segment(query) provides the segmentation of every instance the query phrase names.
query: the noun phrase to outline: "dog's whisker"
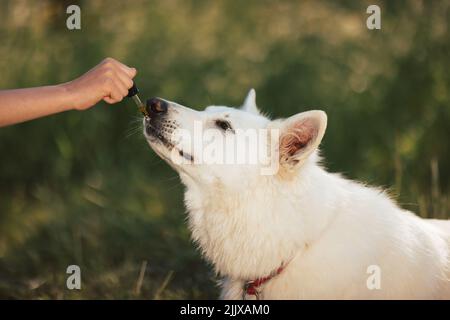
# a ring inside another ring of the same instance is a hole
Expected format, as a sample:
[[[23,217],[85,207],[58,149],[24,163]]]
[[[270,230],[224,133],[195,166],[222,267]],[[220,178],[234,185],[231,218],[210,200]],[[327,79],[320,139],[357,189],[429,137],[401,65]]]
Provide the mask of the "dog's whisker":
[[[171,185],[173,186],[171,186],[167,189],[166,190],[166,191],[170,191],[174,190],[180,186],[181,185],[183,184],[180,182],[176,183]]]
[[[165,179],[167,181],[171,181],[179,179],[179,176],[178,175],[174,175]]]
[[[135,136],[142,131],[142,128],[132,128],[134,129],[130,129],[125,132],[124,133],[121,139],[123,140],[128,139],[134,136]]]

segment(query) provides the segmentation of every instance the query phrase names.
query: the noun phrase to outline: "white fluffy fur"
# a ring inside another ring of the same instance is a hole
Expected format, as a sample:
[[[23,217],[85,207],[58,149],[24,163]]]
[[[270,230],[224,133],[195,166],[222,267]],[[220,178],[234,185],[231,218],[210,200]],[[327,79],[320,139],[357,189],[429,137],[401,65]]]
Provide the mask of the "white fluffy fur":
[[[400,208],[383,191],[350,181],[336,174],[328,173],[318,163],[317,148],[326,125],[326,117],[321,113],[314,119],[319,121],[318,134],[311,143],[312,148],[299,164],[281,168],[280,174],[273,176],[263,176],[246,169],[224,167],[219,170],[205,166],[178,166],[171,164],[179,173],[186,187],[185,202],[189,214],[188,221],[192,236],[206,258],[224,278],[221,297],[225,299],[241,299],[244,281],[266,276],[279,267],[281,263],[288,263],[284,271],[261,287],[261,298],[266,299],[450,299],[450,221],[424,220]],[[199,117],[205,121],[219,115],[228,114],[233,123],[257,128],[276,126],[283,128],[291,119],[272,122],[258,113],[255,106],[244,106],[243,110],[220,107],[213,107],[199,113],[172,103],[169,109],[169,116],[179,120],[182,126],[189,127],[185,122]],[[366,283],[369,275],[366,270],[371,264],[381,267],[381,290],[368,290]],[[168,153],[160,143],[149,138],[151,146],[168,161]],[[254,92],[250,92],[245,104],[254,104]]]

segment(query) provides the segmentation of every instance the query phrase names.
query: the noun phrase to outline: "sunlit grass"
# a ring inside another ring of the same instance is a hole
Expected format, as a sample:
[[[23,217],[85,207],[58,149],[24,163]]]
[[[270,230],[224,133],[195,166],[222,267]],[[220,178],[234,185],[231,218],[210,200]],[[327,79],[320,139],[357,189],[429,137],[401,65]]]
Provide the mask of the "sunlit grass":
[[[388,189],[401,206],[423,217],[450,218],[450,176],[448,138],[450,134],[450,98],[448,22],[449,2],[381,1],[383,16],[382,30],[371,32],[365,27],[366,7],[372,2],[292,1],[142,1],[80,1],[83,15],[81,31],[68,31],[65,27],[65,2],[57,0],[17,0],[0,2],[0,89],[26,87],[69,81],[109,55],[137,68],[136,81],[144,98],[159,96],[199,109],[208,104],[240,105],[248,89],[256,87],[258,107],[274,117],[284,117],[310,109],[324,109],[328,115],[328,127],[322,146],[326,166],[351,178]],[[103,104],[84,112],[69,112],[0,130],[0,298],[61,299],[134,299],[217,298],[216,277],[191,242],[185,222],[186,213],[183,204],[183,188],[175,173],[150,150],[141,134],[141,120],[134,104],[126,101],[114,106]],[[66,267],[71,264],[79,264],[82,271],[82,290],[66,290]]]

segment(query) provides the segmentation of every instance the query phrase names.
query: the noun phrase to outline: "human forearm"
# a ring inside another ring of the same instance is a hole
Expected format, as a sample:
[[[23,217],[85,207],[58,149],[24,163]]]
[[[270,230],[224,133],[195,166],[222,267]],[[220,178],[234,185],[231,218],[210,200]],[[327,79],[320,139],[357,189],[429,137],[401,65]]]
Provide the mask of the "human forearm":
[[[8,90],[0,91],[0,126],[4,126],[26,121],[72,109],[71,95],[68,90],[66,84],[31,88]]]
[[[23,89],[5,90],[0,92],[0,127],[17,123],[73,109],[80,110],[84,110],[91,107],[102,100],[110,104],[120,102],[127,94],[129,89],[133,84],[133,79],[136,74],[136,69],[127,66],[112,58],[108,58],[81,76],[74,80],[66,83],[57,85]]]

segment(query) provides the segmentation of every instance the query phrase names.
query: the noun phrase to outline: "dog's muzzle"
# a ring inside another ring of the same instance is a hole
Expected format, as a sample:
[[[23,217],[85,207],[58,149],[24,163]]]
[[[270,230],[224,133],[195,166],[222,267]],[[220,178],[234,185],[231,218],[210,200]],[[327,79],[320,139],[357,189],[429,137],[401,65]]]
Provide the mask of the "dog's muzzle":
[[[146,136],[160,141],[163,144],[169,149],[173,149],[173,145],[170,141],[170,135],[167,129],[167,118],[169,103],[164,100],[160,98],[154,97],[146,101],[146,110],[149,116],[144,118],[144,123]]]
[[[164,121],[168,112],[168,103],[162,99],[156,97],[146,100],[146,105],[145,109],[149,116],[144,118],[144,122],[147,135],[153,135],[162,129],[162,124]]]

